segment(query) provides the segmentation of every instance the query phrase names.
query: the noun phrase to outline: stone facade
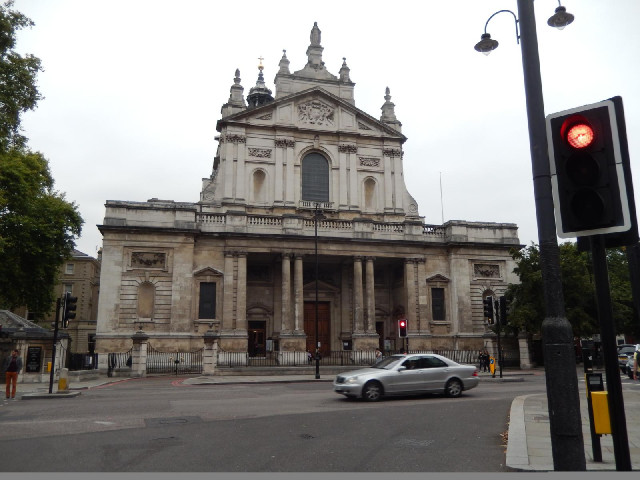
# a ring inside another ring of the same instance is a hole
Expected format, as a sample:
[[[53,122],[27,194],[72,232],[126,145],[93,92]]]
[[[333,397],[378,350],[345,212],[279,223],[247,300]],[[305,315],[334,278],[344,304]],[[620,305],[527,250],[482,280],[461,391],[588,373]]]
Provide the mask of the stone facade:
[[[211,175],[203,180],[199,203],[152,199],[146,202],[107,201],[104,222],[99,227],[104,236],[97,332],[97,352],[116,352],[131,349],[133,333],[142,329],[152,347],[174,351],[203,348],[206,331],[215,331],[221,352],[248,352],[251,357],[279,351],[314,351],[317,315],[319,351],[395,349],[481,349],[487,333],[481,300],[488,294],[499,295],[517,279],[509,249],[519,246],[516,225],[484,222],[450,221],[442,225],[426,225],[405,185],[402,146],[406,142],[387,87],[380,120],[356,108],[346,59],[336,77],[323,66],[320,28],[313,26],[307,66],[291,74],[285,51],[275,78],[275,97],[264,85],[262,64],[258,79],[245,104],[239,70],[217,125],[219,143]],[[408,318],[408,345],[402,345],[396,331],[397,318]]]

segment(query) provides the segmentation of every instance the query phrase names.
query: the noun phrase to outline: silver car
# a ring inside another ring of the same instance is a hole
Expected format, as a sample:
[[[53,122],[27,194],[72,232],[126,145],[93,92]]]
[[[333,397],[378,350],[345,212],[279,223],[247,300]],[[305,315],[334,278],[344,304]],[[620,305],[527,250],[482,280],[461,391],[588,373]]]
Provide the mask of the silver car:
[[[464,390],[468,390],[477,386],[479,382],[478,371],[475,366],[459,364],[445,357],[435,354],[411,354],[407,355],[393,355],[385,358],[370,367],[342,373],[336,376],[333,384],[335,392],[351,398],[362,398],[368,401],[378,401],[382,396],[434,393],[442,393],[450,397],[459,397]]]

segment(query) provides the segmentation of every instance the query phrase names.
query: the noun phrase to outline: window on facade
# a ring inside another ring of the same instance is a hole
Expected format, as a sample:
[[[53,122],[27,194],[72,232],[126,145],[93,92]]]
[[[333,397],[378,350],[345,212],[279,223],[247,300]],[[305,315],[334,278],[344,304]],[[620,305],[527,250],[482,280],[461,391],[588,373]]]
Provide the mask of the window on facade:
[[[198,317],[200,319],[216,319],[216,283],[210,282],[200,282],[200,288]]]
[[[155,286],[149,282],[145,282],[140,284],[138,288],[138,318],[153,318],[153,314],[155,299]]]
[[[63,293],[68,293],[72,294],[73,292],[73,284],[64,284],[63,289]]]
[[[329,168],[328,163],[325,157],[318,153],[311,153],[304,157],[302,161],[302,200],[321,202],[329,202]]]
[[[66,264],[65,273],[68,274],[73,274],[74,272],[74,264],[72,263],[68,263]]]
[[[444,288],[431,288],[432,304],[432,312],[433,320],[436,321],[440,320],[441,321],[445,320],[445,301]]]

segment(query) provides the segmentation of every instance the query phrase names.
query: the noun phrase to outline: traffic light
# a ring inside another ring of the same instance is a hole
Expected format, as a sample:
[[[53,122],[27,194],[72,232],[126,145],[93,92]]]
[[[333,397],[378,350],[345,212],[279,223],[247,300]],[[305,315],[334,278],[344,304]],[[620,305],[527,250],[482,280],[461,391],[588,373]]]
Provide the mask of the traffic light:
[[[77,302],[78,298],[71,296],[70,292],[66,292],[64,298],[63,308],[62,325],[63,328],[67,328],[70,320],[76,317]]]
[[[398,320],[398,337],[403,338],[407,337],[407,323],[406,319],[403,318]]]
[[[499,321],[500,325],[506,325],[508,321],[507,314],[507,310],[508,306],[507,304],[507,300],[504,295],[499,298]]]
[[[483,299],[483,306],[484,316],[487,320],[487,324],[494,324],[494,304],[492,296],[488,296]]]
[[[558,237],[564,238],[614,234],[618,235],[622,232],[634,231],[637,242],[637,232],[631,175],[622,102],[619,96],[601,102],[548,115],[546,121],[553,199]],[[630,242],[634,242],[632,232]]]

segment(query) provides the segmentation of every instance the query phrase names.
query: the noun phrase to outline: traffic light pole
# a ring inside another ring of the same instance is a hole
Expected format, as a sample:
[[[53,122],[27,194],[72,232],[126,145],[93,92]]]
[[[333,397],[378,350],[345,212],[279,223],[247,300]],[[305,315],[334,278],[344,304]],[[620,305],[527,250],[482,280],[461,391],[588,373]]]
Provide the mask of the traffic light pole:
[[[59,297],[56,302],[56,312],[53,337],[52,354],[51,368],[50,372],[49,387],[48,393],[52,395],[54,376],[55,368],[56,348],[58,332],[59,325],[59,321],[61,309],[61,300]]]
[[[590,236],[593,267],[596,290],[597,305],[605,367],[607,383],[607,393],[616,470],[621,471],[631,471],[632,469],[626,424],[626,420],[615,338],[615,329],[612,316],[612,308],[606,258],[605,241],[602,235]]]
[[[560,271],[560,265],[552,195],[550,169],[548,160],[545,116],[533,0],[517,0],[523,69],[537,222],[546,316],[542,324],[543,348],[553,462],[555,471],[586,471],[586,465],[577,374],[576,370],[572,328],[566,317]]]

